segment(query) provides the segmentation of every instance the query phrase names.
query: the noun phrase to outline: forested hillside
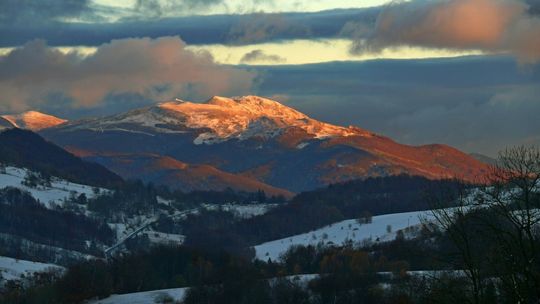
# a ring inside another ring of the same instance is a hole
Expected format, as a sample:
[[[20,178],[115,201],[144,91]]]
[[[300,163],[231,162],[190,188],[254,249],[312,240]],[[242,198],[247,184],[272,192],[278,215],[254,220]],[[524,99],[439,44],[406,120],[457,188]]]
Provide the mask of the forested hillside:
[[[30,131],[15,128],[0,132],[0,163],[29,169],[40,173],[47,176],[53,176],[65,179],[70,181],[94,186],[107,187],[111,187],[121,183],[122,179],[99,164],[92,163],[84,161],[59,147],[51,143],[46,141],[38,135]]]

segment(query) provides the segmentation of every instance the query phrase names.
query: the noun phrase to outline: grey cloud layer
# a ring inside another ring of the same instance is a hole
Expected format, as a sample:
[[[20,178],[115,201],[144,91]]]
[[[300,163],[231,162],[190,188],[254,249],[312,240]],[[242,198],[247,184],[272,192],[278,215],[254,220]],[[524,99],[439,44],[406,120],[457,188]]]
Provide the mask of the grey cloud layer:
[[[180,14],[185,14],[194,10],[211,7],[217,5],[224,5],[224,0],[137,0],[134,6],[134,10],[142,16],[149,18],[153,18],[165,16],[172,12],[176,12]]]
[[[206,14],[213,8],[219,8],[223,11],[229,12],[232,14],[250,14],[252,13],[261,12],[260,6],[263,4],[269,4],[272,6],[276,6],[273,0],[244,0],[239,4],[232,6],[224,0],[136,0],[133,10],[136,14],[130,18],[140,18],[145,19],[152,18]]]
[[[120,39],[134,37],[144,37],[179,36],[189,44],[211,44],[215,43],[234,44],[240,44],[285,39],[337,37],[346,23],[356,20],[369,20],[373,23],[379,10],[377,7],[372,9],[344,10],[336,10],[313,13],[256,14],[236,15],[195,16],[176,18],[165,18],[153,20],[126,20],[114,23],[53,23],[45,25],[36,26],[32,23],[12,25],[5,27],[0,26],[0,47],[18,46],[34,39],[45,39],[51,46],[74,46],[80,45],[97,46],[115,39]]]
[[[99,47],[96,53],[87,57],[82,57],[75,53],[65,54],[47,47],[43,41],[34,41],[0,58],[0,106],[2,111],[18,111],[30,108],[41,108],[51,102],[51,96],[68,102],[63,106],[72,107],[96,107],[110,95],[130,94],[157,100],[182,95],[197,96],[201,98],[217,94],[232,95],[250,92],[256,74],[244,70],[215,64],[208,53],[194,53],[185,49],[185,43],[177,37],[166,37],[153,40],[148,38],[117,40]]]
[[[494,156],[500,150],[510,145],[529,143],[540,144],[540,121],[537,116],[540,111],[540,103],[538,99],[540,92],[540,67],[530,67],[525,70],[516,65],[516,61],[506,57],[469,57],[467,58],[416,60],[385,60],[365,62],[353,62],[265,67],[259,73],[266,76],[257,93],[268,96],[278,95],[287,96],[287,103],[316,118],[343,125],[356,125],[391,137],[401,142],[412,144],[445,143],[470,152],[476,151]]]
[[[281,14],[255,14],[242,18],[232,25],[227,36],[227,42],[234,44],[247,44],[263,42],[282,37],[306,38],[311,36],[311,31],[308,26]]]
[[[518,57],[521,62],[530,63],[540,61],[540,17],[534,14],[538,0],[533,0],[530,4],[517,0],[438,0],[436,1],[423,1],[401,2],[389,5],[378,16],[374,30],[367,39],[357,39],[352,48],[353,53],[372,52],[377,52],[390,47],[405,45],[440,48],[461,49],[477,49],[493,53],[509,53]]]
[[[0,23],[0,46],[16,46],[37,38],[47,40],[50,45],[78,45],[97,46],[117,38],[142,37],[181,36],[188,44],[250,44],[276,40],[344,37],[353,39],[351,51],[355,53],[372,52],[403,45],[457,49],[479,49],[489,53],[509,53],[514,55],[523,63],[537,62],[540,58],[540,0],[445,0],[398,2],[383,7],[362,9],[332,10],[314,13],[286,13],[274,14],[254,13],[243,15],[192,16],[177,18],[163,18],[171,11],[191,12],[195,9],[206,9],[213,6],[226,5],[220,0],[182,0],[138,0],[134,9],[140,13],[140,18],[125,19],[114,23],[64,23],[57,21],[38,25],[34,22]],[[20,1],[8,0],[0,3],[4,8],[0,13],[0,18],[19,18],[26,21],[28,16],[37,16],[45,21],[64,16],[76,16],[82,14],[91,14],[92,10],[84,0],[61,1],[57,0],[38,0]],[[252,4],[265,0],[251,0]]]
[[[63,17],[75,17],[80,15],[88,10],[90,1],[88,0],[23,0],[2,0],[0,3],[0,24],[10,24],[28,22],[36,23],[37,22],[41,23],[49,21],[52,19]]]

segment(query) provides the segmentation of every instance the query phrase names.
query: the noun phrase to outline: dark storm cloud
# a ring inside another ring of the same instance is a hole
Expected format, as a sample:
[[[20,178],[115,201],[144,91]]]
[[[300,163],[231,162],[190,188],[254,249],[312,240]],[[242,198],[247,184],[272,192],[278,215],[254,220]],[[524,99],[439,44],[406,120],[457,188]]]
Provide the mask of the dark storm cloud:
[[[163,16],[173,11],[180,13],[186,13],[194,10],[204,8],[208,8],[217,5],[224,5],[222,0],[137,0],[133,9],[147,18],[155,18]]]
[[[196,16],[150,20],[128,20],[112,23],[55,23],[39,26],[31,24],[20,24],[7,27],[0,27],[0,47],[18,46],[34,39],[46,39],[51,46],[75,46],[79,45],[92,46],[97,46],[115,39],[120,39],[132,37],[143,37],[180,36],[189,44],[211,44],[215,43],[238,44],[286,39],[305,38],[325,38],[338,36],[347,22],[362,20],[374,20],[379,9],[342,10],[335,10],[312,13],[254,14],[240,15],[228,15]],[[275,23],[282,20],[289,28]]]
[[[4,56],[0,56],[0,111],[19,111],[36,108],[52,107],[57,100],[63,107],[74,108],[89,108],[98,107],[110,97],[120,97],[126,99],[130,96],[142,96],[136,100],[147,98],[155,100],[168,99],[177,96],[197,96],[201,98],[219,94],[228,95],[247,94],[251,89],[256,74],[240,69],[216,64],[208,53],[195,53],[185,49],[185,43],[177,37],[163,37],[158,39],[147,38],[116,40],[100,46],[94,54],[84,57],[75,53],[65,54],[50,48],[42,41],[32,41]]]
[[[243,63],[249,63],[259,61],[266,61],[278,63],[282,63],[287,62],[285,58],[278,55],[272,54],[267,54],[262,50],[258,49],[247,53],[242,57],[240,61]]]
[[[89,0],[0,0],[0,24],[4,25],[9,24],[28,23],[26,22],[37,23],[43,23],[57,18],[70,17],[77,17],[89,11]]]
[[[307,38],[311,36],[311,30],[307,25],[292,19],[283,14],[267,14],[262,13],[250,15],[249,17],[239,19],[237,22],[232,25],[227,36],[227,42],[235,44],[247,44],[263,42],[278,38],[292,37],[297,38]]]
[[[356,125],[391,137],[403,143],[416,144],[441,143],[449,144],[470,152],[474,151],[494,155],[505,146],[526,143],[540,144],[540,121],[537,117],[540,112],[540,103],[537,97],[540,93],[540,68],[521,69],[514,60],[504,57],[469,57],[465,58],[417,60],[383,60],[364,62],[325,63],[309,65],[258,67],[265,77],[259,88],[259,94],[267,96],[286,95],[288,104],[318,119],[342,125]]]

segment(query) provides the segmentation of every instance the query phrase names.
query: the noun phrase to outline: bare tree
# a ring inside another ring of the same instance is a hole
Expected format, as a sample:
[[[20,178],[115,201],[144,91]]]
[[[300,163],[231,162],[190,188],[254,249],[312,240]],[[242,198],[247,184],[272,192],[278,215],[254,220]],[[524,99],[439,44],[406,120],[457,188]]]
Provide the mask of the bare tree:
[[[538,148],[520,146],[500,153],[497,164],[492,167],[487,179],[487,185],[471,191],[463,191],[458,197],[453,208],[434,208],[432,213],[435,221],[457,249],[458,263],[471,283],[472,303],[481,303],[486,287],[496,281],[507,300],[517,303],[537,303],[540,299],[540,197],[539,192],[540,184],[540,152]]]
[[[432,215],[436,225],[431,227],[443,231],[453,244],[456,251],[447,253],[446,262],[450,264],[454,269],[462,270],[468,280],[471,287],[468,293],[464,294],[465,290],[459,291],[459,298],[465,297],[471,303],[478,304],[482,302],[485,287],[483,271],[481,266],[483,257],[476,249],[475,235],[471,230],[470,224],[467,220],[466,216],[471,210],[470,192],[464,187],[459,187],[459,189],[440,189],[441,193],[436,196],[431,197]],[[457,196],[452,207],[447,209],[446,198],[453,197],[457,190]],[[425,226],[430,227],[430,225]]]
[[[540,177],[540,150],[535,147],[520,146],[500,153],[497,164],[493,167],[489,179],[492,184],[484,189],[485,200],[477,202],[492,211],[500,220],[495,223],[487,221],[486,225],[499,246],[500,261],[498,278],[502,281],[506,290],[520,303],[528,303],[531,299],[540,300],[540,258],[539,253],[540,235],[539,231],[540,219],[540,199],[539,195]]]

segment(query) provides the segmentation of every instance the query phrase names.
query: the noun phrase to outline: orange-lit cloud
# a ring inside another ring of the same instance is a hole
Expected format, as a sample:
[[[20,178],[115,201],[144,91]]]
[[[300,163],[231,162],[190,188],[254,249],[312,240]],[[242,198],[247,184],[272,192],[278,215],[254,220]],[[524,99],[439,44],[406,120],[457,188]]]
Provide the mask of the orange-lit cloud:
[[[187,94],[204,97],[216,94],[232,95],[248,93],[251,88],[256,74],[240,69],[216,64],[208,52],[197,52],[186,50],[184,41],[177,37],[165,37],[157,39],[148,38],[116,40],[98,47],[95,53],[85,56],[75,53],[64,53],[49,47],[42,41],[33,41],[0,57],[0,110],[22,110],[38,106],[52,96],[63,96],[70,101],[67,106],[76,107],[92,107],[98,105],[109,95],[130,93],[156,100],[170,98]]]
[[[405,45],[438,48],[461,49],[473,49],[493,53],[509,53],[514,55],[523,63],[532,63],[540,60],[540,18],[529,14],[527,4],[517,0],[448,0],[444,1],[414,2],[391,4],[382,11],[378,17],[375,28],[368,38],[355,40],[351,51],[356,53],[367,52],[378,52],[386,48]]]

